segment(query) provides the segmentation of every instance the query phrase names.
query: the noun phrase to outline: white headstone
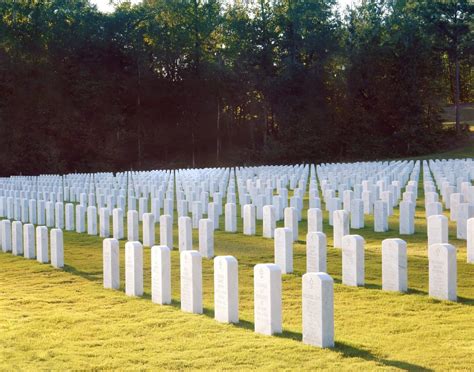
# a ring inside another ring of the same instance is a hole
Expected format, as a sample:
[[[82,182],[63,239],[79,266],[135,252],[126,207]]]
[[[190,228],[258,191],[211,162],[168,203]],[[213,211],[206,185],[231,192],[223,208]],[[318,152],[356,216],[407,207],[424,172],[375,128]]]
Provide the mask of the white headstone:
[[[307,234],[306,245],[306,272],[327,272],[327,242],[326,235],[321,232],[310,232]]]
[[[82,205],[78,205],[80,204],[76,205],[76,232],[79,233],[83,233],[86,231],[85,222],[85,207]]]
[[[187,201],[183,199],[184,200],[178,200],[177,209],[178,213],[178,217],[187,216],[188,214],[188,203]]]
[[[350,221],[351,219],[351,228],[355,229],[359,229],[364,228],[364,214],[363,203],[362,199],[353,199],[351,202]]]
[[[427,218],[432,215],[438,215],[442,214],[443,210],[442,205],[440,202],[431,202],[426,205],[426,216]]]
[[[350,231],[349,228],[349,215],[347,211],[343,210],[337,210],[333,212],[333,244],[334,248],[342,248],[342,240],[343,236],[348,235]]]
[[[87,208],[87,231],[88,235],[97,235],[97,210],[95,206],[90,206],[88,207]]]
[[[54,227],[55,223],[55,207],[53,202],[51,201],[49,201],[45,203],[46,217],[46,226],[49,227]]]
[[[171,266],[170,249],[166,246],[153,246],[151,250],[151,282],[152,302],[159,304],[171,304]]]
[[[384,232],[388,231],[388,207],[387,203],[381,200],[377,200],[374,204],[374,231],[377,232]]]
[[[327,274],[323,272],[311,272],[303,275],[302,280],[302,293],[303,343],[314,346],[325,348],[334,346],[334,300],[333,279]]]
[[[74,229],[74,205],[71,203],[67,203],[65,206],[65,227],[66,231],[73,231]]]
[[[208,203],[208,219],[212,221],[213,223],[213,229],[218,229],[219,227],[219,217],[218,204],[213,202],[209,202],[211,203]]]
[[[199,252],[201,256],[205,258],[210,259],[214,257],[214,234],[213,221],[209,219],[201,219],[199,222]]]
[[[414,217],[414,206],[412,202],[408,201],[403,201],[400,203],[399,226],[399,231],[400,235],[410,235],[414,234],[415,230]]]
[[[148,200],[146,197],[142,197],[140,198],[139,199],[139,204],[138,208],[139,217],[139,221],[143,221],[143,214],[148,212]]]
[[[345,235],[342,240],[342,283],[349,286],[364,286],[364,281],[365,270],[364,263],[364,239],[358,235]]]
[[[354,194],[352,190],[344,190],[343,193],[343,210],[344,210],[350,214],[351,212],[352,201],[354,197]]]
[[[161,204],[161,202],[159,198],[153,198],[152,201],[152,212],[156,221],[158,221],[160,216]]]
[[[12,254],[18,256],[23,255],[23,230],[22,223],[19,221],[14,221],[12,224]]]
[[[203,218],[202,217],[203,210],[201,201],[194,201],[192,205],[192,225],[193,229],[197,229],[199,226],[199,220]]]
[[[125,244],[125,289],[126,295],[131,296],[143,296],[143,247],[141,243],[137,241],[130,241]],[[136,214],[138,219],[138,212],[137,214]]]
[[[265,205],[263,208],[263,237],[266,238],[273,238],[274,232],[276,226],[275,209],[273,205]]]
[[[463,202],[463,195],[460,193],[452,193],[450,196],[450,220],[452,221],[456,221],[458,214],[459,205]]]
[[[138,212],[135,210],[129,210],[127,213],[127,240],[130,241],[139,241],[139,235],[138,216]]]
[[[246,235],[255,235],[256,231],[255,205],[248,204],[243,207],[244,212],[243,219],[243,234]]]
[[[56,228],[63,229],[64,227],[64,206],[62,202],[59,202],[55,203],[55,224]]]
[[[282,294],[281,271],[279,266],[275,264],[257,264],[254,268],[254,316],[255,332],[266,335],[271,335],[282,332]]]
[[[275,229],[274,248],[275,264],[279,266],[283,274],[288,274],[293,272],[293,238],[292,231],[288,228],[284,227]]]
[[[288,207],[284,209],[284,227],[290,229],[292,233],[292,237],[293,241],[297,241],[299,233],[298,228],[298,216],[296,208],[292,207]]]
[[[33,224],[25,224],[23,227],[24,250],[24,257],[30,259],[34,259],[36,256],[35,235],[35,229]]]
[[[443,215],[435,215],[428,218],[427,228],[428,246],[430,246],[433,244],[444,243],[448,243],[448,219]]]
[[[203,313],[202,300],[202,258],[199,252],[192,250],[190,251],[184,251],[180,253],[180,273],[181,281],[180,279],[181,293],[181,311],[199,314]]]
[[[117,239],[112,238],[108,238],[103,240],[103,280],[104,288],[113,289],[120,289],[120,268],[119,247],[119,243]]]
[[[437,299],[455,301],[457,300],[457,275],[456,248],[449,244],[437,244],[430,245],[428,249],[429,267],[429,295]]]
[[[173,248],[173,234],[172,217],[169,215],[164,215],[160,216],[160,245],[163,246],[167,246],[171,251]]]
[[[387,217],[391,216],[393,213],[393,195],[391,191],[385,191],[381,193],[381,201],[382,199],[385,203],[387,207]]]
[[[99,213],[99,236],[103,238],[108,238],[110,235],[110,216],[108,208],[102,207],[104,208],[100,208]]]
[[[1,223],[1,234],[2,251],[5,252],[11,252],[12,250],[12,238],[11,234],[12,232],[11,221],[7,220],[2,220]]]
[[[123,210],[120,208],[114,208],[112,213],[113,227],[113,238],[119,240],[124,238],[124,217]]]
[[[405,241],[401,239],[395,238],[393,239],[386,239],[382,241],[382,289],[388,291],[407,292],[407,246]]]
[[[473,204],[465,203],[460,203],[458,207],[458,213],[456,221],[457,229],[457,239],[461,239],[465,240],[467,235],[467,221],[469,218],[474,217],[474,206]]]
[[[178,218],[178,238],[179,250],[180,252],[193,249],[192,244],[192,221],[190,217],[186,216],[182,216]]]
[[[279,195],[274,195],[272,199],[272,203],[275,208],[275,217],[277,221],[280,221],[283,217],[283,201],[281,196]]]
[[[155,224],[154,215],[151,213],[144,213],[142,217],[143,219],[143,225],[142,223],[143,231],[143,246],[146,247],[152,247],[155,243]]]
[[[467,262],[470,263],[474,263],[474,218],[469,218],[467,221]]]
[[[367,191],[367,190],[362,192],[362,198],[364,206],[364,214],[366,214],[368,215],[373,213],[373,198],[372,200],[373,195],[371,191]]]
[[[332,197],[328,199],[326,205],[327,209],[329,212],[329,225],[332,226],[333,226],[333,221],[334,211],[342,209],[341,208],[341,203],[342,205],[340,198]]]
[[[163,212],[164,215],[169,215],[171,218],[171,223],[173,222],[174,212],[174,206],[173,208],[174,203],[173,199],[166,198],[164,201],[164,205]]]
[[[317,208],[309,208],[307,212],[308,233],[313,232],[323,232],[323,215],[321,209]]]
[[[237,211],[236,204],[232,203],[227,203],[225,206],[225,231],[234,233],[237,232]]]
[[[215,319],[220,322],[227,323],[239,323],[239,316],[238,273],[238,261],[232,256],[219,256],[214,259],[214,297]]]
[[[36,223],[37,219],[37,203],[36,199],[30,199],[29,202],[29,223],[34,224]]]
[[[43,263],[48,263],[49,261],[48,242],[48,230],[46,226],[38,226],[36,229],[36,245],[37,253],[36,255],[38,262]],[[3,238],[3,233],[2,236]]]
[[[53,267],[60,268],[64,267],[64,252],[63,233],[61,229],[55,228],[50,230],[51,258],[51,263]]]

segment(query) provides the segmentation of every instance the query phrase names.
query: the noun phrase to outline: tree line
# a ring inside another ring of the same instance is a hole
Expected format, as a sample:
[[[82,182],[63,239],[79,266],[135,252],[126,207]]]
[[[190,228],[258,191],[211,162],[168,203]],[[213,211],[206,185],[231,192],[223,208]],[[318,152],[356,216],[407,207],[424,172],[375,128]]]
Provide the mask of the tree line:
[[[421,154],[438,149],[460,135],[459,119],[456,131],[443,128],[440,114],[444,105],[473,101],[473,6],[469,0],[449,1],[415,0],[366,0],[342,13],[334,0],[146,0],[136,6],[123,1],[111,14],[100,13],[88,0],[5,0],[0,2],[0,174],[109,170],[168,167],[205,166],[374,159]]]

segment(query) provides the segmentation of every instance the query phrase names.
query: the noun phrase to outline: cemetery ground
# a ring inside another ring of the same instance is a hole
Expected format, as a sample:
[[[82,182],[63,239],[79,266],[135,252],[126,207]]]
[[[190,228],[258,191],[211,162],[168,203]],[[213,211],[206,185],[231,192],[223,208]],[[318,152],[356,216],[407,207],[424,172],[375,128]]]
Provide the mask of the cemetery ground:
[[[85,369],[89,368],[126,369],[152,368],[175,369],[196,368],[207,369],[250,368],[273,369],[309,369],[322,368],[352,370],[357,369],[470,369],[474,360],[474,266],[466,263],[466,241],[456,240],[455,223],[449,222],[450,241],[458,250],[458,302],[439,301],[428,297],[428,265],[423,190],[421,181],[416,216],[416,234],[403,237],[408,243],[408,294],[381,291],[381,243],[384,238],[398,237],[398,207],[390,220],[390,230],[385,233],[374,233],[372,216],[366,216],[366,228],[352,232],[363,236],[365,240],[365,287],[348,287],[341,284],[341,250],[332,248],[332,228],[327,224],[328,214],[324,211],[324,230],[328,238],[328,273],[335,279],[335,348],[321,349],[302,344],[301,305],[301,278],[305,271],[306,215],[299,225],[299,240],[294,246],[294,273],[283,277],[283,334],[272,337],[255,334],[253,330],[253,266],[258,263],[274,262],[273,240],[261,237],[262,225],[258,220],[256,236],[243,236],[240,217],[237,235],[219,230],[215,231],[215,255],[234,255],[239,261],[239,311],[240,323],[236,325],[220,324],[213,319],[213,261],[203,259],[203,315],[184,313],[179,309],[179,253],[177,248],[177,223],[174,232],[175,248],[172,252],[172,306],[163,306],[152,303],[150,297],[150,248],[144,248],[144,267],[145,295],[141,298],[131,298],[124,294],[124,240],[120,241],[121,291],[103,289],[102,281],[102,238],[65,231],[65,269],[61,270],[13,255],[0,253],[0,343],[0,369]],[[193,230],[193,245],[197,246],[197,230]]]
[[[460,105],[460,120],[462,124],[466,124],[470,126],[474,126],[474,104],[470,103],[465,103]],[[442,115],[443,123],[445,125],[454,125],[455,121],[455,109],[453,104],[444,108]]]
[[[471,138],[469,142],[471,143],[469,144],[450,151],[434,154],[427,156],[420,156],[413,159],[444,159],[452,157],[455,158],[469,158],[474,157],[474,138]]]

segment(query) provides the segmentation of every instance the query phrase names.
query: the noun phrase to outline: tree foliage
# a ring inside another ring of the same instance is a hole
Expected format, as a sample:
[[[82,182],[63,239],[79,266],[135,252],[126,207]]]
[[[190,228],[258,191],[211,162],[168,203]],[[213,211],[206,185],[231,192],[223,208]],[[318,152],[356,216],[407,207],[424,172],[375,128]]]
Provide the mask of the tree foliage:
[[[365,0],[342,16],[337,10],[335,0],[253,0],[249,1],[195,0],[145,0],[135,7],[125,1],[111,14],[102,14],[86,0],[11,1],[0,1],[0,164],[3,174],[127,169],[137,167],[222,165],[261,162],[330,161],[418,154],[432,150],[444,140],[439,113],[443,106],[455,100],[455,64],[459,64],[459,98],[465,101],[473,99],[472,64],[473,7],[467,0],[452,2],[401,0]]]

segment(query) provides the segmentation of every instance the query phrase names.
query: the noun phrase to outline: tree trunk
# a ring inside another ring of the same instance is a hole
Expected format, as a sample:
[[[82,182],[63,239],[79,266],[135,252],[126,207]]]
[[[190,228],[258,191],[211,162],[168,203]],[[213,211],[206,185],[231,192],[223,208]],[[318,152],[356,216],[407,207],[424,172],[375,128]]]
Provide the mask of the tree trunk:
[[[459,59],[457,54],[456,52],[455,67],[455,118],[456,134],[460,134],[461,130],[460,121],[460,112],[459,108],[460,102],[460,72]]]
[[[217,98],[217,114],[216,127],[217,131],[216,140],[216,160],[217,164],[219,164],[220,158],[220,150],[221,146],[220,135],[220,105],[219,98]]]
[[[268,114],[266,105],[264,103],[264,123],[263,140],[264,146],[268,145],[267,144],[267,136],[269,128],[268,119]]]
[[[141,167],[142,163],[142,153],[141,132],[141,126],[140,117],[137,122],[137,139],[138,161],[138,166]],[[137,60],[137,113],[139,113],[140,112],[141,100],[140,92],[141,88],[141,77],[140,64],[138,58]]]
[[[193,5],[194,16],[193,20],[194,24],[193,23],[194,35],[194,54],[195,70],[196,76],[199,80],[200,74],[200,55],[201,53],[200,48],[201,46],[199,34],[199,24],[198,26],[199,18],[199,5],[197,0],[194,0]]]
[[[458,4],[456,4],[455,15],[455,26],[456,24],[455,33],[455,43],[454,41],[455,54],[455,109],[456,133],[459,135],[461,131],[460,122],[459,104],[460,98],[460,86],[459,55],[459,40],[458,29],[459,31],[458,22]]]
[[[192,167],[194,168],[196,167],[195,154],[195,139],[194,128],[194,124],[193,122],[191,128],[192,146]]]

